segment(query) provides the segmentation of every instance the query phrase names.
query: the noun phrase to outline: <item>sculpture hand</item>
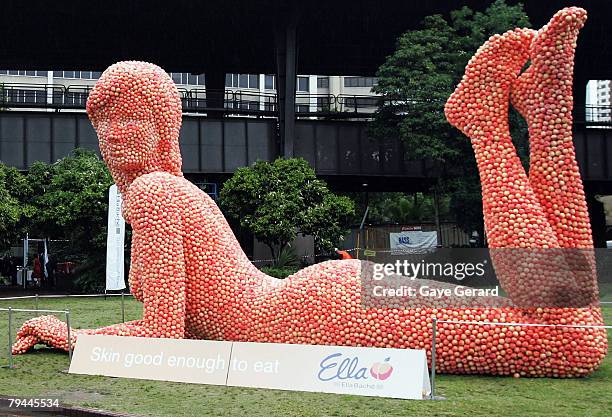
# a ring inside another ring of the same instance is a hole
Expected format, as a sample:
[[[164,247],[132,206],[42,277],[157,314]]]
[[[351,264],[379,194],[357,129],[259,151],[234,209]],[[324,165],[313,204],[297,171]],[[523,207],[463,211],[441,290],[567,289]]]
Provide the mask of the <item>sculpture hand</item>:
[[[51,315],[41,316],[29,320],[24,323],[17,334],[16,340],[12,348],[12,354],[18,354],[25,353],[38,344],[43,344],[53,348],[68,351],[68,328],[66,323]],[[142,319],[128,322],[105,327],[98,329],[70,329],[70,340],[73,349],[79,335],[86,334],[97,334],[131,336],[141,336],[146,331]]]

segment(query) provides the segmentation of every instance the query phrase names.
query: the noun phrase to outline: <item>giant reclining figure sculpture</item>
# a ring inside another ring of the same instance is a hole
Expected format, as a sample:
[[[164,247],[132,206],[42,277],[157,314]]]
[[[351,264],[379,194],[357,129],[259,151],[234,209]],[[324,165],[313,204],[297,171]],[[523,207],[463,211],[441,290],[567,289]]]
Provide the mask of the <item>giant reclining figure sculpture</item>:
[[[65,323],[52,316],[37,317],[23,324],[12,352],[24,353],[39,343],[66,350],[82,333],[155,337],[427,349],[429,356],[432,316],[445,320],[602,326],[602,314],[594,301],[579,309],[550,306],[559,295],[547,280],[553,280],[565,290],[597,292],[592,260],[586,259],[587,268],[572,269],[572,255],[525,275],[504,259],[494,260],[499,277],[512,300],[534,300],[543,303],[541,308],[420,308],[406,309],[364,308],[361,304],[361,261],[328,261],[304,269],[282,281],[263,274],[247,259],[218,207],[207,195],[183,178],[178,140],[181,123],[181,101],[175,85],[164,71],[152,64],[131,61],[114,64],[105,71],[88,98],[87,111],[99,137],[101,152],[124,198],[124,216],[133,228],[132,256],[129,280],[132,294],[145,305],[143,319],[98,329],[73,330],[68,342]],[[558,12],[542,30],[517,29],[490,38],[469,62],[464,77],[444,108],[449,121],[471,138],[481,177],[486,230],[491,248],[592,248],[589,218],[573,148],[571,127],[573,55],[578,32],[587,17],[584,9],[570,8]],[[598,367],[607,352],[606,331],[598,327],[517,327],[440,323],[436,368],[439,372],[537,376],[572,377],[588,375]],[[507,118],[509,99],[528,121],[531,144],[531,164],[529,178],[521,165],[510,138]],[[532,66],[520,73],[529,59]],[[551,290],[539,292],[536,284]]]

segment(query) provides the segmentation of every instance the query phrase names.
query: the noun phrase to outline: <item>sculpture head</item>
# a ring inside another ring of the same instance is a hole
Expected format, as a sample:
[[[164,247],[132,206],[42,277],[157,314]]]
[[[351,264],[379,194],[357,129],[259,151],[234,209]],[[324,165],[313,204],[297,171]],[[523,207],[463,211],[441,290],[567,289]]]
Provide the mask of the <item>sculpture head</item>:
[[[175,84],[166,72],[156,65],[137,61],[123,61],[115,64],[106,69],[95,85],[87,100],[87,113],[98,135],[101,153],[115,181],[121,188],[125,188],[135,177],[149,172],[164,171],[181,176],[181,159],[179,145],[179,134],[182,117],[181,100]]]

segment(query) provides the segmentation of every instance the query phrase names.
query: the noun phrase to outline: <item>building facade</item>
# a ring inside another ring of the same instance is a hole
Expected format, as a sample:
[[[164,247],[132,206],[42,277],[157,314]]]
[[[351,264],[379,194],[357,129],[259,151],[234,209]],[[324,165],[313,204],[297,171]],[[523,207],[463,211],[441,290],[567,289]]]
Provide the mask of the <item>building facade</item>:
[[[586,109],[586,122],[612,122],[612,81],[608,80],[590,80],[587,86]]]
[[[296,82],[296,112],[303,115],[317,113],[350,112],[371,113],[375,111],[380,99],[371,91],[378,81],[375,77],[298,75]],[[4,103],[44,104],[51,103],[55,100],[72,101],[76,104],[85,100],[87,94],[102,73],[94,71],[72,71],[0,70],[0,84],[3,88]],[[224,101],[226,107],[257,111],[276,111],[276,80],[273,74],[226,74],[225,81]],[[206,100],[207,95],[205,74],[170,73],[183,97],[190,97],[196,100]],[[54,92],[68,92],[68,94],[54,94]],[[7,104],[6,109],[12,108]]]

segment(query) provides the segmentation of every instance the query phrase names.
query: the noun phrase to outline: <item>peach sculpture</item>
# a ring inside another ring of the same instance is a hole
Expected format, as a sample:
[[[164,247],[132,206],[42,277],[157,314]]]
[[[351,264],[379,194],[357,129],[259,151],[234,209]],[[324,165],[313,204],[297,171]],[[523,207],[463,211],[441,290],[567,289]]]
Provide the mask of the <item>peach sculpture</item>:
[[[88,98],[87,111],[99,137],[101,152],[124,198],[124,216],[133,228],[132,257],[129,280],[132,293],[145,306],[143,319],[98,329],[73,330],[69,342],[65,324],[51,315],[28,320],[19,331],[12,352],[24,353],[39,343],[65,350],[83,333],[151,337],[410,348],[430,350],[432,319],[536,324],[603,325],[600,310],[595,305],[582,308],[412,308],[366,308],[361,304],[362,290],[360,276],[363,265],[359,260],[321,262],[282,280],[269,277],[254,267],[244,254],[220,210],[206,194],[182,177],[178,137],[181,124],[181,103],[176,87],[165,71],[150,63],[127,61],[110,66],[103,74]],[[577,35],[587,16],[583,9],[569,8],[558,12],[541,31],[519,29],[491,37],[477,52],[466,68],[465,76],[445,106],[448,120],[471,137],[481,177],[486,228],[492,248],[592,248],[589,221],[581,182],[574,155],[571,128],[573,54]],[[533,327],[439,323],[436,370],[449,373],[568,377],[587,376],[599,366],[608,349],[605,329],[586,327]],[[529,178],[521,166],[510,139],[507,114],[510,97],[528,121],[531,138],[531,166]],[[502,260],[497,264],[511,297],[535,291],[528,282],[515,280]],[[594,272],[566,276],[567,268],[559,267],[564,280],[595,281]],[[529,59],[532,65],[520,75],[520,71]],[[544,275],[555,280],[555,270]],[[373,371],[382,378],[383,368]]]

